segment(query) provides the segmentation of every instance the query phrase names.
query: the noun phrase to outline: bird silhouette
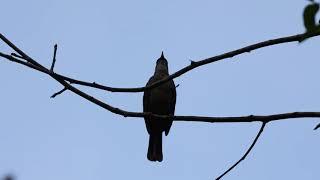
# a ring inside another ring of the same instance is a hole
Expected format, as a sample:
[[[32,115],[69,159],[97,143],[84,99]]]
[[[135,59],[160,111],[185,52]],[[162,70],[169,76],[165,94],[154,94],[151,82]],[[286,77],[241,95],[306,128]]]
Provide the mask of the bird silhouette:
[[[176,87],[173,80],[171,80],[159,86],[144,92],[143,101],[143,112],[150,112],[154,114],[163,115],[174,115],[175,110],[176,98]],[[170,130],[173,120],[171,119],[164,119],[148,116],[144,118],[145,120],[146,128],[149,135],[149,141],[147,158],[151,161],[157,161],[161,162],[163,160],[162,145],[162,132],[165,132],[166,137]],[[169,76],[168,66],[168,62],[164,56],[162,51],[161,57],[157,60],[154,75],[148,80],[147,86],[152,84]]]

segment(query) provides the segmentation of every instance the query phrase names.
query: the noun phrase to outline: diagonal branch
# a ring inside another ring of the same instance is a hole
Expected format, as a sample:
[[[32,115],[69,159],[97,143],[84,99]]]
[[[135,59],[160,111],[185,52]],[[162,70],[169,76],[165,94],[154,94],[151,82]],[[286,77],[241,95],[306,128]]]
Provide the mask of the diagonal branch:
[[[145,87],[131,88],[118,88],[106,86],[99,84],[95,82],[88,82],[71,78],[58,74],[56,76],[71,83],[81,85],[112,92],[142,92],[148,89],[154,88],[168,81],[178,77],[198,67],[211,63],[225,59],[229,58],[245,53],[250,52],[254,50],[273,45],[297,41],[298,42],[305,38],[309,38],[320,35],[320,32],[313,32],[309,33],[305,33],[279,38],[269,40],[258,43],[251,45],[235,50],[219,55],[202,60],[198,61],[191,61],[190,65],[185,67],[178,71],[172,74],[168,77],[151,85]],[[28,56],[0,33],[0,38],[13,49],[17,52],[25,59],[29,62],[38,66],[43,67],[38,63]]]
[[[54,98],[59,95],[66,91],[68,89],[64,87],[63,89],[53,94],[50,98]]]
[[[259,131],[256,136],[254,140],[244,155],[234,164],[227,170],[222,174],[218,177],[217,176],[216,180],[220,180],[222,177],[228,173],[234,168],[242,161],[244,160],[253,148],[254,147],[256,143],[263,131],[267,122],[263,122]]]
[[[43,66],[34,60],[30,57],[17,47],[5,37],[0,33],[0,39],[2,39],[5,43],[19,54],[21,55],[21,57],[25,59],[29,62],[33,64],[42,68],[44,68]]]

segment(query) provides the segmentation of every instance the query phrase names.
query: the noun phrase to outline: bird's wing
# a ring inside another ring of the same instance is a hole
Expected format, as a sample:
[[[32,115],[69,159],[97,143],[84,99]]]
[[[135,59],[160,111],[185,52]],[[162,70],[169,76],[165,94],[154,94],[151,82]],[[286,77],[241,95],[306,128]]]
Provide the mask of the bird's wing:
[[[169,84],[169,86],[172,97],[170,100],[169,107],[169,111],[170,115],[174,115],[175,111],[176,99],[176,87],[173,80],[172,80],[168,82]],[[173,121],[171,119],[169,124],[168,122],[167,128],[166,126],[165,131],[165,135],[167,136],[169,132]]]
[[[149,106],[150,100],[150,90],[146,90],[144,91],[143,100],[143,112],[150,112],[150,104]],[[149,121],[149,118],[147,117],[143,118],[145,119],[146,123],[145,122],[147,130],[150,133],[151,132],[150,125],[147,121]],[[147,86],[153,83],[154,80],[153,75],[149,80],[146,85]]]
[[[175,111],[176,99],[176,88],[175,84],[173,80],[171,80],[170,83],[170,89],[172,93],[172,97],[173,96],[171,101],[170,104],[170,114],[174,115]]]

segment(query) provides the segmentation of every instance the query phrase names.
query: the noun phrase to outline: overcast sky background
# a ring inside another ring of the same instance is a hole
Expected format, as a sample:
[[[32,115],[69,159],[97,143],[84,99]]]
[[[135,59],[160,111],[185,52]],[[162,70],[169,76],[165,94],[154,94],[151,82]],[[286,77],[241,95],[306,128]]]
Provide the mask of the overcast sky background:
[[[31,0],[25,1],[1,0],[1,32],[32,57],[45,66],[50,67],[54,44],[58,42],[56,72],[78,79],[96,82],[115,87],[142,87],[153,73],[156,60],[163,51],[169,62],[169,69],[172,73],[188,65],[191,60],[200,60],[264,40],[297,34],[303,32],[302,12],[307,0],[289,1],[212,1],[208,0],[190,1],[149,1],[145,0],[129,1],[97,1]],[[204,179],[212,179],[220,175],[233,163],[239,159],[251,143],[260,127],[259,123],[214,124],[191,122],[174,122],[168,137],[164,137],[164,160],[160,163],[151,162],[146,159],[148,138],[143,119],[136,118],[125,118],[111,113],[93,104],[70,92],[66,92],[54,99],[48,98],[63,87],[45,75],[22,66],[0,59],[0,80],[1,84],[0,103],[0,176],[11,173],[19,180],[57,180],[154,179],[181,179],[185,180]],[[175,83],[180,85],[177,89],[177,100],[176,115],[235,116],[255,114],[262,115],[298,111],[319,111],[320,104],[319,61],[319,51],[320,39],[316,37],[302,44],[290,43],[268,47],[198,68],[176,79]],[[319,179],[320,145],[320,132],[312,130],[320,120],[307,118],[269,123],[253,150],[246,159],[234,170],[225,176],[224,180],[247,179],[305,179],[312,180]],[[114,106],[132,111],[142,111],[142,93],[112,93],[86,88],[80,88]],[[0,51],[8,53],[12,52],[4,43],[0,42]]]

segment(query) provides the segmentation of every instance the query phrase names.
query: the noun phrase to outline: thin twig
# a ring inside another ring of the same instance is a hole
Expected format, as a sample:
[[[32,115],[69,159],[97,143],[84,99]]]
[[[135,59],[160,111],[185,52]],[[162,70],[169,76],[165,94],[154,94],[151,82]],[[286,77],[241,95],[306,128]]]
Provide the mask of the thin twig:
[[[63,89],[53,94],[50,98],[54,98],[59,95],[63,93],[63,92],[67,90],[68,89],[64,87]]]
[[[316,130],[319,128],[320,128],[320,123],[313,129]]]
[[[54,47],[54,53],[52,63],[50,70],[52,72],[53,72],[56,61],[56,56],[57,48],[57,44],[55,44]]]
[[[198,61],[194,61],[188,66],[172,74],[166,78],[162,80],[150,85],[145,87],[131,88],[118,88],[106,86],[96,83],[88,82],[71,78],[69,77],[58,74],[55,75],[62,79],[72,83],[81,85],[112,92],[142,92],[156,87],[168,81],[178,77],[182,75],[191,70],[204,65],[218,61],[229,58],[248,52],[265,47],[274,45],[284,43],[299,41],[304,38],[309,38],[320,35],[320,32],[314,32],[310,33],[306,33],[268,40],[251,45],[232,51],[219,55],[202,60]],[[24,53],[6,38],[0,33],[0,39],[1,39],[21,55],[28,61],[29,61],[36,65],[39,64],[32,59]]]
[[[15,53],[11,53],[12,56],[22,59],[25,59],[23,57]]]
[[[234,164],[227,170],[221,175],[217,178],[216,179],[216,180],[220,180],[222,177],[228,173],[234,168],[242,161],[244,160],[253,148],[254,147],[256,143],[263,131],[267,122],[263,122],[259,131],[256,136],[254,140],[244,155]]]

